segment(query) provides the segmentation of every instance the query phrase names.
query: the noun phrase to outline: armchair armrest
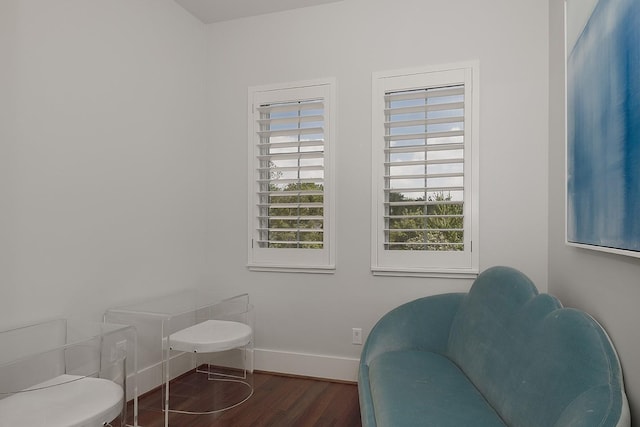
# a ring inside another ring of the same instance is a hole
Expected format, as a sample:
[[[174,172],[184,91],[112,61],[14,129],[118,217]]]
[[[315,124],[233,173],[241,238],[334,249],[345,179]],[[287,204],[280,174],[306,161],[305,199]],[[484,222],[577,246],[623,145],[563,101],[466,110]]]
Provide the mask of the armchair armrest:
[[[466,293],[450,293],[446,294],[429,296],[406,303],[385,314],[373,328],[366,341],[361,357],[360,369],[364,368],[378,355],[389,351],[408,350],[428,350],[442,354],[446,353],[450,327],[460,304]]]
[[[376,422],[373,407],[369,378],[369,363],[380,354],[391,351],[408,350],[427,350],[446,355],[451,324],[466,293],[451,293],[426,297],[412,301],[400,306],[384,315],[373,328],[366,341],[361,356],[358,377],[359,400],[361,409],[363,427],[376,427]]]

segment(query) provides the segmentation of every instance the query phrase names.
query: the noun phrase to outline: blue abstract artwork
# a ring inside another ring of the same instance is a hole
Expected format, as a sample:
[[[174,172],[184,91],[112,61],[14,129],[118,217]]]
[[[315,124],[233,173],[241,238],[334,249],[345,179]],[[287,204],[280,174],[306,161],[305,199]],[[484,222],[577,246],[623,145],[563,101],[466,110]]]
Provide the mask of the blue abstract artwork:
[[[640,0],[599,0],[574,45],[568,46],[567,67],[567,238],[568,242],[605,250],[609,249],[640,257]]]

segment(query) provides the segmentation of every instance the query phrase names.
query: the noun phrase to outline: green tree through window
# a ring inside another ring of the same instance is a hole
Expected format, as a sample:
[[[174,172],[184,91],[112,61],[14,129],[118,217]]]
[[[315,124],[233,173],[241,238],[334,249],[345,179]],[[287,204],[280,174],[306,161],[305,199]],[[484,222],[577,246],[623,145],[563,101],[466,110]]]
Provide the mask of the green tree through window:
[[[411,199],[398,192],[390,192],[389,197],[393,205],[389,207],[388,226],[388,250],[409,250],[458,251],[464,249],[464,227],[463,204],[452,200],[451,195],[443,192],[434,193],[428,196],[426,201],[422,198]]]
[[[321,249],[323,245],[323,204],[324,190],[323,185],[312,183],[291,183],[281,189],[272,183],[270,187],[269,234],[268,240],[270,248],[298,248]]]

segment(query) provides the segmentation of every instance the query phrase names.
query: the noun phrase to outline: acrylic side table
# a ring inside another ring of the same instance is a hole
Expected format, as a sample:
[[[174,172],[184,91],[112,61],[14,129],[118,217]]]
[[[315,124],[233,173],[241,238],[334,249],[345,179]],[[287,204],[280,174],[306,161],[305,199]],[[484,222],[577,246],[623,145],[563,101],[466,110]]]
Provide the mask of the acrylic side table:
[[[253,394],[253,317],[248,294],[225,295],[213,292],[198,290],[187,290],[125,306],[110,308],[105,312],[105,321],[123,323],[135,326],[138,334],[138,365],[145,383],[143,393],[161,384],[163,389],[161,407],[165,414],[165,426],[169,425],[169,413],[198,414],[210,414],[223,411],[246,401]],[[207,374],[187,384],[180,381],[188,371]],[[180,398],[170,401],[171,389],[179,390]],[[207,401],[196,396],[209,396]],[[146,408],[141,404],[140,411]]]

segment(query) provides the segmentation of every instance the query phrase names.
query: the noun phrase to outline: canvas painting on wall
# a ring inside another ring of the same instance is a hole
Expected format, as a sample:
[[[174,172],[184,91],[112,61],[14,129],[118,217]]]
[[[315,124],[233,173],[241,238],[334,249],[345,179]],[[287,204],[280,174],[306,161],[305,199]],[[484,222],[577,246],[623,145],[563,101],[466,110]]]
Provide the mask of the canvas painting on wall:
[[[567,106],[567,225],[567,243],[574,245],[640,257],[640,0],[566,0]]]

